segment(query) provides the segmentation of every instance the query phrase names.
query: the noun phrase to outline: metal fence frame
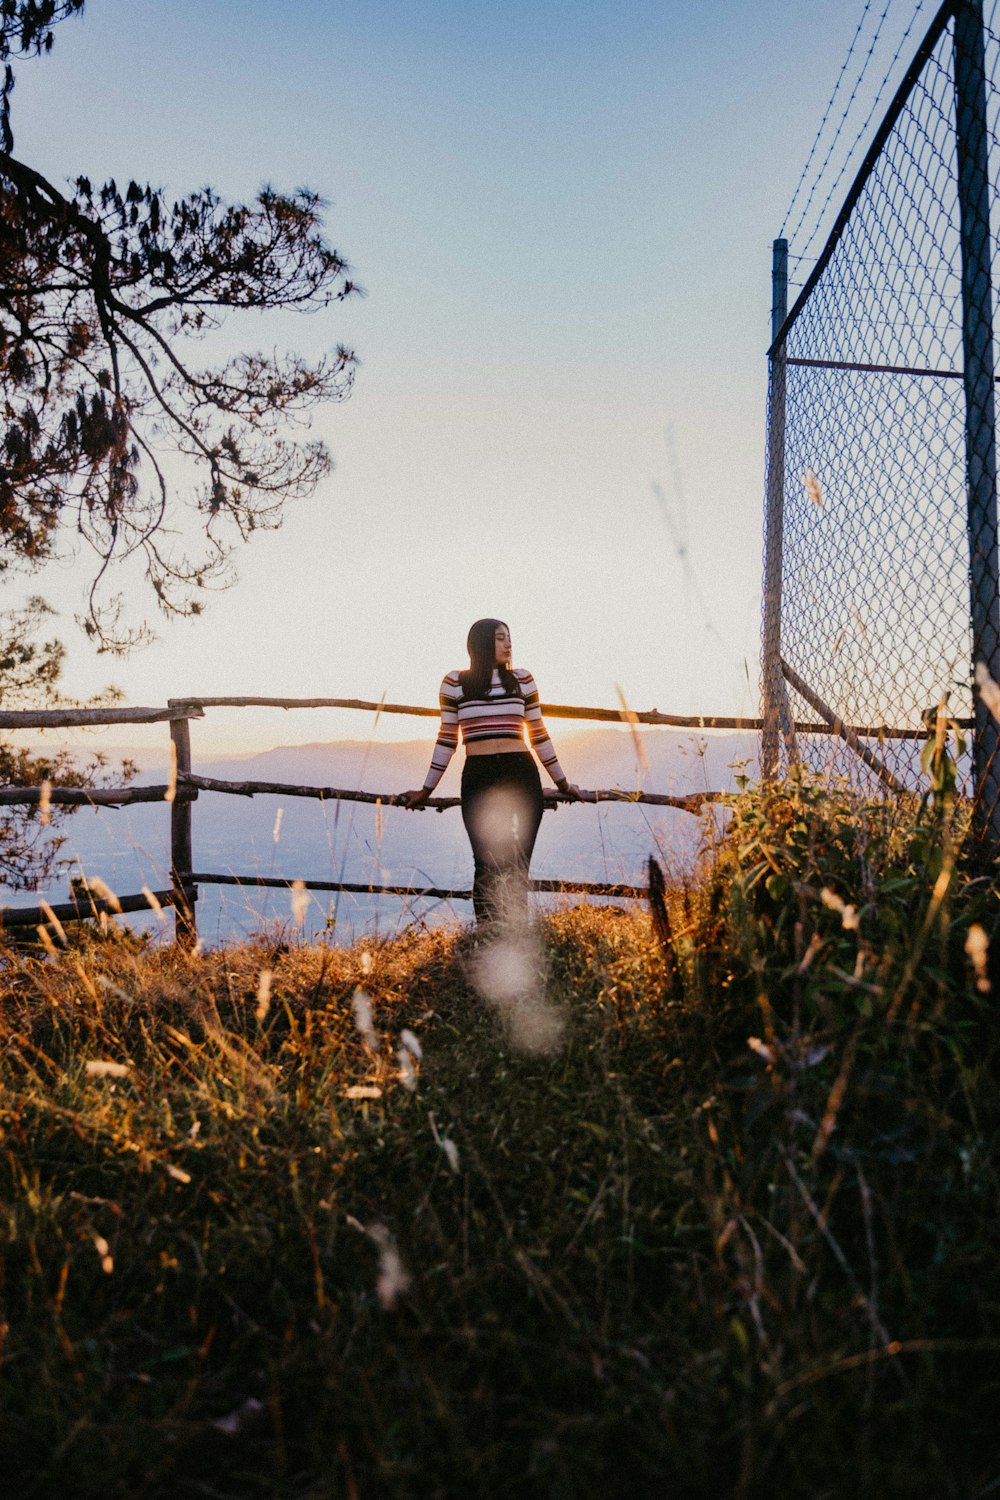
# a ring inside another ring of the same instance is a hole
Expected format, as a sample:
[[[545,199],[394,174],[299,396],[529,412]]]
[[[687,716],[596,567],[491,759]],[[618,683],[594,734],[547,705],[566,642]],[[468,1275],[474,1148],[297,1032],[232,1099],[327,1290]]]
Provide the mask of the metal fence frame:
[[[988,853],[1000,855],[1000,731],[974,681],[975,664],[982,663],[995,681],[1000,679],[1000,580],[998,576],[994,343],[990,221],[989,141],[983,0],[945,0],[935,15],[871,143],[821,253],[790,311],[787,303],[789,242],[781,237],[773,243],[771,344],[768,350],[769,371],[762,638],[762,769],[766,779],[777,774],[783,748],[788,765],[801,758],[786,685],[791,685],[865,764],[868,771],[895,792],[903,785],[882,754],[861,739],[783,657],[782,617],[786,478],[786,389],[790,365],[963,380],[965,401],[964,455],[972,656],[969,666],[974,718],[960,721],[973,729],[974,826]],[[951,26],[953,30],[952,65],[961,265],[961,322],[962,370],[907,370],[884,364],[790,357],[787,338],[813,294],[851,220],[851,216],[929,60]],[[914,734],[914,729],[883,724],[875,732],[884,745]]]

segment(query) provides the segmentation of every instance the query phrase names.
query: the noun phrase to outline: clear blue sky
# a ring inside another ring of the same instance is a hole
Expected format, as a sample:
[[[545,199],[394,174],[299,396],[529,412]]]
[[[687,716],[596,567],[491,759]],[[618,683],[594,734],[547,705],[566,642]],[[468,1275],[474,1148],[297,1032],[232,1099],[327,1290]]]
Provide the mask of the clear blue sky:
[[[83,20],[60,26],[53,56],[20,68],[13,106],[17,153],[55,178],[135,176],[180,192],[209,181],[225,196],[251,195],[261,183],[314,186],[329,200],[328,231],[369,296],[315,317],[249,325],[247,339],[317,350],[344,340],[363,360],[352,400],[318,419],[338,466],[316,496],[291,508],[281,533],[259,537],[239,560],[241,582],[196,622],[159,625],[160,642],[123,663],[98,661],[75,640],[66,687],[83,694],[113,677],[136,704],[188,693],[329,694],[432,702],[441,672],[463,663],[466,627],[480,613],[508,619],[518,660],[534,669],[546,698],[613,705],[619,683],[634,707],[697,712],[756,711],[762,478],[770,249],[863,8],[863,0],[731,0],[727,3],[428,0],[350,6],[316,0],[89,0]],[[70,636],[84,571],[64,566],[29,582],[60,609]],[[205,747],[276,738],[269,718],[199,726]],[[294,739],[367,732],[346,718],[295,726]],[[883,33],[890,57],[916,6],[898,0]],[[676,536],[687,531],[688,567],[677,558]],[[408,720],[388,732],[419,733]]]

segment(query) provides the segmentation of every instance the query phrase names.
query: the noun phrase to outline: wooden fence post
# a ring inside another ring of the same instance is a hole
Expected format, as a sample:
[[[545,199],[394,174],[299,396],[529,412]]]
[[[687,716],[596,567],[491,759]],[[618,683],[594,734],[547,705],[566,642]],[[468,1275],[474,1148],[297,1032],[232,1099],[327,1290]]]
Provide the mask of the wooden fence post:
[[[176,791],[181,776],[190,773],[192,768],[189,721],[186,717],[170,721],[170,731],[175,773],[171,778],[176,792],[171,807],[171,881],[174,893],[175,941],[188,949],[197,942],[197,927],[195,907],[198,892],[191,880],[193,868],[192,821],[192,801],[187,798],[177,798]]]

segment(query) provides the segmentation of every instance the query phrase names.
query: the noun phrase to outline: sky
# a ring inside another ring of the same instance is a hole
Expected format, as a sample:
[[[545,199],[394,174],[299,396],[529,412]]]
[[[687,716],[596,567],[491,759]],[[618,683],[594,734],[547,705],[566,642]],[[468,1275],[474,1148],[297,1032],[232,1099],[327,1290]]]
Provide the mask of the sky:
[[[83,18],[60,25],[51,57],[20,66],[12,111],[17,155],[59,182],[79,174],[148,180],[177,194],[209,182],[226,198],[306,184],[327,199],[327,232],[367,294],[308,318],[285,315],[230,329],[235,339],[312,354],[346,342],[361,360],[351,399],[320,412],[314,428],[330,445],[336,468],[312,496],[289,507],[282,530],[257,537],[238,557],[239,582],[194,621],[165,621],[129,578],[133,618],[149,617],[159,639],[123,661],[97,657],[73,625],[89,572],[85,557],[6,583],[6,603],[39,591],[57,608],[69,652],[64,689],[82,697],[113,681],[136,706],[201,695],[338,696],[433,704],[442,673],[464,663],[468,624],[490,614],[510,623],[516,662],[533,670],[545,701],[636,708],[753,715],[757,710],[764,432],[771,250],[861,17],[872,27],[885,7],[856,0],[628,0],[614,7],[594,0],[374,0],[359,8],[323,0],[89,0]],[[195,730],[196,753],[371,734],[370,717],[214,711]],[[895,0],[843,141],[853,135],[917,6],[913,0]],[[381,737],[426,734],[426,720],[381,720]],[[128,734],[136,745],[164,737],[154,729]]]

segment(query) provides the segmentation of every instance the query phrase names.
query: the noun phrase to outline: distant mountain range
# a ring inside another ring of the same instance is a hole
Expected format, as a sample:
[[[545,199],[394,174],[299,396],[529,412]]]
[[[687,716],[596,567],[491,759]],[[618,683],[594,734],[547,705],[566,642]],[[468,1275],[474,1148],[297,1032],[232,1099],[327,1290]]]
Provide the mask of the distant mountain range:
[[[241,797],[202,791],[193,809],[194,864],[197,871],[465,888],[471,884],[471,856],[458,810],[417,812],[352,803],[269,796]],[[702,822],[687,812],[633,804],[563,806],[545,814],[532,866],[535,877],[644,883],[646,860],[651,852],[678,871],[692,866],[703,839]],[[697,790],[733,790],[735,767],[747,762],[752,775],[756,771],[757,735],[745,732],[638,731],[634,736],[613,728],[560,733],[556,724],[554,737],[565,772],[582,787],[622,787],[682,795]],[[275,781],[392,793],[420,785],[429,763],[429,738],[395,743],[344,741],[276,747],[261,753],[194,762],[197,773],[222,779]],[[164,806],[147,804],[116,810],[82,810],[65,822],[66,853],[121,894],[169,885],[169,820]],[[420,915],[431,921],[471,915],[470,904],[316,893],[308,921],[309,931],[321,930],[334,907],[337,934],[349,937],[368,930],[390,931]],[[212,944],[289,917],[289,895],[252,888],[202,887],[198,907],[199,929]],[[129,754],[141,765],[137,785],[165,779],[165,755],[124,748],[112,755]],[[458,795],[462,756],[459,752],[437,791],[442,795]],[[49,900],[65,900],[70,870],[46,894]],[[36,898],[0,894],[5,903],[28,905]]]

